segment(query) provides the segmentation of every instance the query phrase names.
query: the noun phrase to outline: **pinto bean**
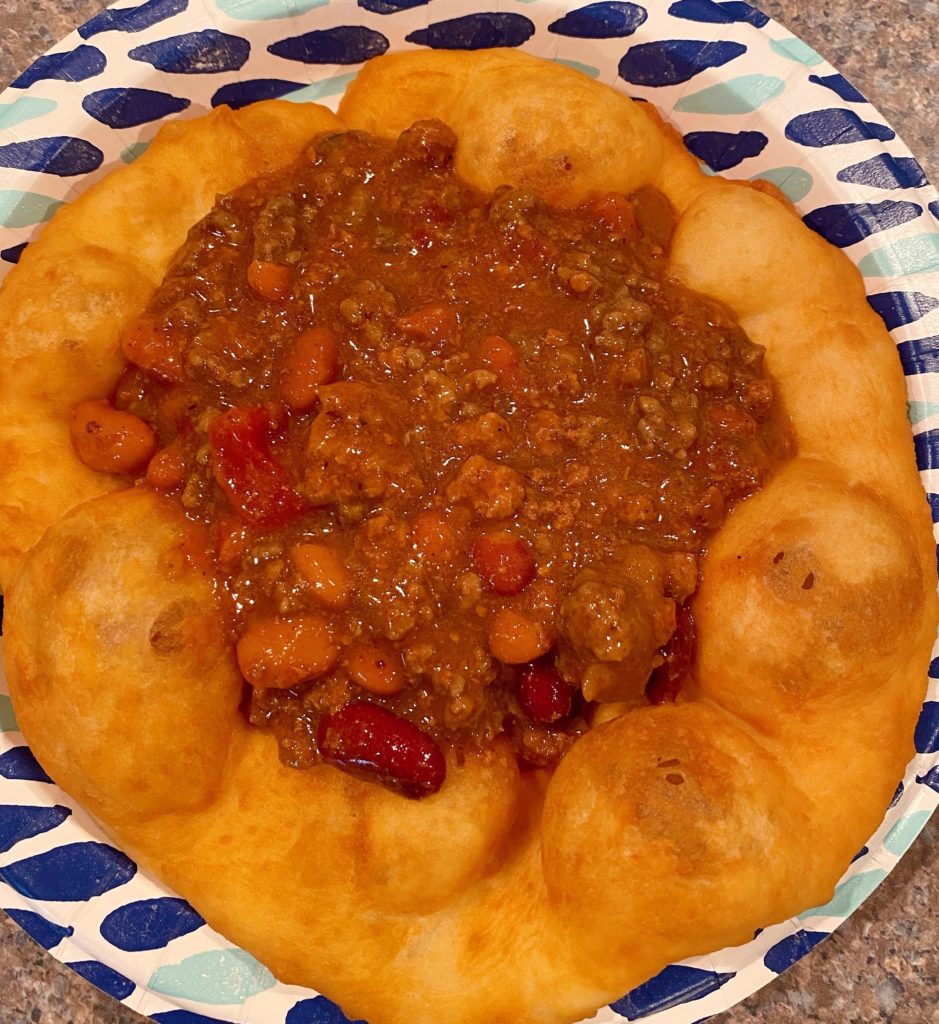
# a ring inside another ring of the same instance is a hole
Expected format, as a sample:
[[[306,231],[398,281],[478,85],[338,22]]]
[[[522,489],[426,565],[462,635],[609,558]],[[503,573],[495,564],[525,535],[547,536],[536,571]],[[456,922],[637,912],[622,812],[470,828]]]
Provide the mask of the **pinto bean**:
[[[134,414],[114,409],[106,400],[88,400],[78,404],[72,411],[69,424],[71,440],[77,455],[85,465],[94,470],[118,474],[135,472],[148,462],[156,447],[156,440],[152,429]]]

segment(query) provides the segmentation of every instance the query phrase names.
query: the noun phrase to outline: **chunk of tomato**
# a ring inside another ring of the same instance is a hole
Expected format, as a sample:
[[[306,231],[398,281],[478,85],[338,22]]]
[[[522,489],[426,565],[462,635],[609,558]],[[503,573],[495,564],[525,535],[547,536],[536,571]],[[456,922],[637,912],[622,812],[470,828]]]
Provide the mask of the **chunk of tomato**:
[[[263,407],[236,407],[215,418],[209,426],[212,471],[216,481],[237,513],[248,523],[264,527],[280,526],[302,514],[304,504],[288,469],[273,457],[270,444],[272,429],[269,411]]]

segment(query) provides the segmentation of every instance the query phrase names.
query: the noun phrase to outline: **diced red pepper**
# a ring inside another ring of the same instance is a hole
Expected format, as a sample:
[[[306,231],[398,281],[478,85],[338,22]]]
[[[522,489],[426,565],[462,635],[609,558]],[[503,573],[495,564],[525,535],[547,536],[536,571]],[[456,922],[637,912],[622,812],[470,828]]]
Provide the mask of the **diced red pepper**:
[[[270,445],[272,427],[269,411],[263,407],[236,407],[218,416],[209,427],[213,476],[232,506],[247,523],[264,527],[283,525],[302,514],[304,503],[287,468],[273,458]]]

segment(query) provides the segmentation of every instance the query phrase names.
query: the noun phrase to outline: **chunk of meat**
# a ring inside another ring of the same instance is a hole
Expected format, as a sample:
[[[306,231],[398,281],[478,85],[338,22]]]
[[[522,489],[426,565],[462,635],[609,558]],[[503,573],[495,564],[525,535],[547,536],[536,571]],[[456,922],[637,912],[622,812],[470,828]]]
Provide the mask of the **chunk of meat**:
[[[404,421],[391,396],[378,385],[342,381],[319,388],[321,411],[312,425],[307,445],[304,492],[313,505],[346,505],[372,501],[405,491],[420,481],[414,460],[406,445]]]
[[[462,503],[468,505],[480,518],[496,520],[509,517],[519,510],[525,501],[525,482],[520,473],[509,467],[477,455],[473,455],[463,463],[456,477],[448,486],[446,491],[447,499],[452,503]]]
[[[645,581],[617,571],[615,566],[603,573],[593,569],[584,570],[576,578],[570,591],[561,604],[560,626],[563,640],[561,670],[572,677],[581,679],[585,699],[606,702],[628,700],[641,695],[652,671],[660,659],[657,652],[669,638],[675,626],[675,603],[663,595],[659,581]]]

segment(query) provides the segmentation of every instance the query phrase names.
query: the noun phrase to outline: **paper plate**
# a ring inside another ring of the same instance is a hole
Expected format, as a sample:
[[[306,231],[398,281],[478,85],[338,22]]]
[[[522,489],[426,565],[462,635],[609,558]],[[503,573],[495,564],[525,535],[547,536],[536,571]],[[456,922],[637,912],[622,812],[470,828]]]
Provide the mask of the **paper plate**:
[[[712,169],[736,178],[769,178],[794,201],[808,225],[845,250],[864,276],[871,304],[894,334],[907,376],[910,418],[923,482],[939,519],[939,202],[918,164],[877,111],[808,46],[749,5],[735,0],[655,0],[582,4],[550,0],[149,0],[136,6],[103,11],[26,70],[1,97],[0,127],[0,273],[8,269],[56,207],[114,167],[137,158],[165,117],[193,117],[222,102],[237,107],[268,96],[335,103],[362,60],[390,49],[513,46],[563,63],[657,105],[680,128],[692,153]],[[334,1004],[313,992],[279,984],[265,967],[209,929],[189,906],[146,876],[108,842],[88,816],[47,779],[18,734],[8,698],[0,694],[0,890],[0,906],[57,958],[130,1007],[164,1024],[340,1024],[346,1019]],[[939,800],[939,682],[932,680],[916,734],[917,753],[883,823],[847,871],[830,902],[760,933],[751,943],[672,966],[592,1018],[600,1024],[644,1018],[656,1024],[692,1024],[729,1008],[793,964],[845,920],[888,874],[925,824]],[[939,680],[939,658],[930,672]]]

